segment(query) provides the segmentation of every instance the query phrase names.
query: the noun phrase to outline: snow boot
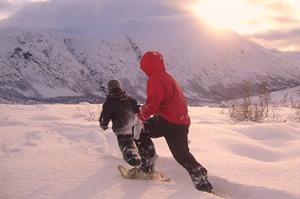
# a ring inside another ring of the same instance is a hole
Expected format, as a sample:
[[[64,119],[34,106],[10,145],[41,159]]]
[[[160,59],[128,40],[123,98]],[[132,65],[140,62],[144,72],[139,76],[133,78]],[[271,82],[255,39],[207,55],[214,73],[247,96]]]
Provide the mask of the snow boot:
[[[202,191],[209,192],[207,193],[212,193],[213,186],[212,186],[208,180],[207,175],[207,170],[203,167],[199,167],[195,169],[194,169],[189,173],[192,180],[197,190]]]
[[[207,181],[209,180],[204,180],[203,182],[195,185],[196,189],[200,191],[204,191],[210,193],[212,193],[213,188],[212,185]]]
[[[151,172],[155,172],[155,163],[157,159],[158,156],[156,155],[148,159],[146,159],[142,158],[142,163],[140,167],[140,169],[146,173]]]
[[[125,160],[129,165],[134,166],[139,166],[141,164],[141,160],[137,157],[138,156],[134,154],[131,158],[127,159],[125,157]]]

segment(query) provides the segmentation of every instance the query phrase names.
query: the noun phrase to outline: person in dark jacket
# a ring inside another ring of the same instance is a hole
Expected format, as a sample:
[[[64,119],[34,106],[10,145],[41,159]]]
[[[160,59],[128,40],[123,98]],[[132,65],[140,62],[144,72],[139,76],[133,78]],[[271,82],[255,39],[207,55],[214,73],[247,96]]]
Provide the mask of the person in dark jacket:
[[[152,50],[145,53],[141,58],[140,67],[143,72],[148,76],[147,87],[147,96],[146,103],[140,108],[140,112],[137,115],[138,119],[144,122],[144,127],[140,135],[146,134],[152,138],[164,137],[173,156],[178,163],[187,170],[196,188],[201,191],[212,192],[213,187],[208,180],[207,175],[207,171],[194,157],[189,150],[188,143],[188,137],[190,122],[186,100],[184,95],[180,87],[174,78],[166,72],[162,55],[157,51]]]
[[[133,166],[137,166],[141,164],[141,160],[136,153],[136,145],[138,153],[143,160],[150,159],[155,153],[155,151],[153,143],[149,137],[145,135],[139,136],[138,140],[134,140],[132,132],[132,127],[135,122],[135,114],[139,112],[139,106],[137,103],[137,101],[127,95],[123,89],[119,81],[114,79],[109,81],[107,85],[108,89],[108,94],[105,101],[102,106],[102,110],[99,118],[100,126],[103,130],[106,130],[110,121],[112,121],[112,131],[116,134],[119,147],[124,158],[127,163]]]

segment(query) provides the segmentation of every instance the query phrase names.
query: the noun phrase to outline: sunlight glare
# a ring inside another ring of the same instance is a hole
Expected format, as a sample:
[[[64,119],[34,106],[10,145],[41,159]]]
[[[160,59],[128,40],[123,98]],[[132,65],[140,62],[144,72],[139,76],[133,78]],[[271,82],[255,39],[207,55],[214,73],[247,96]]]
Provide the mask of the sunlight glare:
[[[197,1],[192,7],[193,12],[198,16],[209,23],[211,25],[216,28],[228,28],[233,29],[241,33],[249,31],[249,27],[244,25],[246,21],[252,23],[256,23],[256,17],[260,16],[261,10],[257,9],[259,8],[250,7],[251,5],[243,1]]]

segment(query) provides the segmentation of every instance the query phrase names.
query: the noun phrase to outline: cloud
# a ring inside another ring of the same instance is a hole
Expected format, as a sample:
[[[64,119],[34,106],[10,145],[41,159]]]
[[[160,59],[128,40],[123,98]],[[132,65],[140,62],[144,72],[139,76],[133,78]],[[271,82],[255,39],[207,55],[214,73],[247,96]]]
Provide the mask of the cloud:
[[[43,2],[31,3],[24,6],[17,12],[12,16],[3,22],[3,27],[16,27],[26,29],[43,29],[52,28],[59,29],[64,28],[70,26],[86,26],[91,23],[98,19],[94,16],[97,12],[101,12],[101,5],[90,5],[96,3],[90,3],[84,4],[76,2],[70,2],[72,3],[64,2],[53,1],[51,2]],[[89,7],[90,12],[86,12]]]
[[[281,40],[285,38],[295,38],[299,37],[300,33],[300,28],[293,28],[295,29],[285,30],[277,30],[269,31],[261,33],[258,33],[250,36],[253,37],[268,40]]]
[[[275,49],[280,50],[285,50],[300,51],[300,34],[299,5],[299,1],[294,0],[284,1],[274,1],[264,0],[256,1],[248,0],[249,4],[253,5],[261,10],[260,17],[256,20],[249,20],[248,23],[253,25],[252,33],[245,33],[244,35],[262,45],[267,48]]]
[[[25,5],[29,4],[30,3],[38,2],[43,1],[48,1],[46,0],[1,0],[0,9],[0,20],[9,18],[10,17],[13,15],[21,8]]]
[[[289,16],[282,16],[274,17],[274,20],[277,21],[277,22],[283,24],[281,23],[286,23],[295,24],[293,25],[298,24],[299,26],[299,20],[297,18],[293,17],[292,18],[289,14]]]
[[[277,50],[279,49],[287,51],[300,51],[300,28],[297,27],[297,28],[277,30],[267,31],[265,32],[248,35],[246,35],[248,38],[257,42],[268,48]]]
[[[11,1],[5,0],[1,0],[0,9],[0,20],[3,19],[4,19],[12,15],[12,13],[14,13],[18,8],[19,10],[20,5],[12,3]]]
[[[279,1],[280,2],[272,1],[265,1],[264,4],[265,7],[271,11],[272,11],[276,13],[290,13],[294,10],[293,9],[289,3],[288,4],[288,0],[287,2],[283,2]]]
[[[16,1],[10,0],[1,0],[0,13],[1,24],[0,28],[18,28],[28,30],[35,30],[54,29],[63,30],[69,33],[85,33],[103,31],[115,30],[123,24],[150,11],[157,7],[164,5],[172,5],[181,3],[180,1],[156,0],[149,1],[149,0],[82,0],[25,0]],[[277,49],[292,49],[291,45],[294,45],[293,49],[299,50],[299,30],[296,29],[299,27],[299,10],[295,10],[295,6],[289,2],[295,1],[275,1],[263,0],[257,1],[247,0],[247,2],[260,11],[259,16],[254,16],[243,21],[247,26],[245,35],[268,48],[273,40],[273,44],[281,42]],[[289,47],[281,48],[285,42]]]
[[[57,29],[76,28],[80,33],[95,31],[100,31],[104,29],[109,30],[117,27],[128,20],[129,20],[140,15],[147,10],[151,9],[159,4],[158,2],[144,1],[71,1],[49,1],[45,2],[41,2],[31,3],[24,6],[12,16],[6,20],[2,20],[2,27],[5,28],[15,27],[25,29]]]

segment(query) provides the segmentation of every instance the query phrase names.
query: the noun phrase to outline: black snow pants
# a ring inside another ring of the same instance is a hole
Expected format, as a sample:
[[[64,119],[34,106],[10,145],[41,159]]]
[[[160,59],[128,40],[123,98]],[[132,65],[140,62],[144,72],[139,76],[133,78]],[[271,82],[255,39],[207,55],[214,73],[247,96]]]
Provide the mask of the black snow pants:
[[[207,171],[200,163],[198,163],[194,156],[190,153],[188,145],[188,138],[189,126],[176,124],[170,122],[158,115],[157,115],[147,120],[144,124],[144,133],[149,135],[152,138],[164,137],[173,156],[178,163],[187,170],[193,181],[195,185],[198,183],[197,177],[201,175],[206,175]]]
[[[121,135],[123,134],[117,135],[118,144],[122,154],[123,154],[123,157],[127,163],[133,166],[140,166],[140,167],[143,171],[148,172],[154,171],[154,168],[155,162],[157,158],[156,152],[154,144],[149,136],[149,135],[142,133],[144,134],[140,134],[138,141],[133,138],[133,134]],[[137,156],[136,151],[137,151],[141,159]]]
[[[138,156],[136,152],[137,152],[136,146],[135,146],[133,137],[131,134],[127,135],[125,135],[119,134],[121,135],[117,135],[118,144],[121,152],[125,161],[132,166],[139,166],[141,163],[141,161]]]

